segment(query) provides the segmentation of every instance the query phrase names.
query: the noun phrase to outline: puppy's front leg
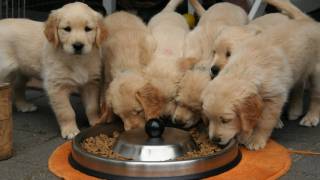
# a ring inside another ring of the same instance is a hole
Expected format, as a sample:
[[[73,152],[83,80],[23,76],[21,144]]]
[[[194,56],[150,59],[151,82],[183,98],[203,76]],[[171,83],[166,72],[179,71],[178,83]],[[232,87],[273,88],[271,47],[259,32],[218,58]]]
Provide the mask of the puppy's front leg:
[[[100,123],[99,112],[99,84],[95,82],[91,82],[93,83],[86,84],[83,88],[82,86],[81,93],[82,103],[83,103],[85,108],[86,114],[88,118],[89,122],[90,125],[93,126],[96,124]]]
[[[245,144],[246,147],[251,150],[258,150],[264,148],[271,134],[273,129],[276,125],[277,124],[281,114],[282,110],[282,108],[286,100],[286,96],[278,96],[280,97],[275,97],[269,100],[264,101],[264,108],[260,119],[258,119],[257,125],[253,132],[252,136],[250,137],[249,138]]]
[[[14,82],[14,86],[15,102],[16,107],[18,111],[25,112],[32,112],[37,110],[37,106],[34,105],[34,104],[27,102],[25,95],[26,87],[26,83],[27,83],[29,79],[25,76],[19,73],[17,73],[16,78]]]
[[[304,118],[300,121],[300,125],[310,127],[316,126],[319,124],[320,108],[320,67],[318,64],[315,71],[311,77],[310,87],[311,93],[310,106],[308,111]]]
[[[55,114],[60,127],[62,137],[67,139],[71,139],[75,136],[80,132],[77,126],[75,117],[75,113],[70,103],[69,97],[72,91],[72,88],[70,87],[61,86],[57,85],[48,85],[47,90],[50,102],[51,105]]]
[[[295,120],[299,118],[303,113],[303,103],[304,87],[304,83],[299,83],[294,87],[291,95],[289,101],[289,110],[288,119],[291,120]]]

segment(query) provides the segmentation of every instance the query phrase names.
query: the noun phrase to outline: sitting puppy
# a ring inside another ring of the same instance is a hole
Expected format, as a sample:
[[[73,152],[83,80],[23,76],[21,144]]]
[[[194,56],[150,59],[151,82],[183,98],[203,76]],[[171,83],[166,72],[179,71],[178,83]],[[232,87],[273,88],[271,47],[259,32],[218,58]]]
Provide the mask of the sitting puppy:
[[[69,100],[70,93],[79,90],[91,126],[99,123],[98,108],[99,90],[101,62],[100,49],[102,41],[106,39],[107,32],[103,22],[103,17],[85,4],[78,2],[65,5],[61,8],[51,12],[48,19],[45,24],[44,33],[48,41],[45,42],[42,54],[42,76],[44,83],[44,87],[48,94],[51,105],[59,123],[62,137],[70,139],[80,132],[76,124],[75,114]]]
[[[320,44],[320,25],[305,15],[304,18],[297,20],[292,20],[269,29],[245,42],[238,48],[236,48],[226,65],[215,79],[211,81],[202,94],[203,108],[203,112],[209,120],[209,135],[212,140],[220,144],[227,144],[234,136],[250,150],[256,150],[264,148],[280,116],[283,106],[287,99],[290,88],[303,81],[310,79],[312,97],[310,110],[301,122],[302,125],[309,126],[316,126],[319,121],[319,82],[320,72],[318,68],[320,61],[320,52],[318,48]]]
[[[212,6],[206,12],[197,0],[192,0],[190,1],[195,8],[197,12],[201,17],[197,26],[187,35],[184,51],[183,59],[180,65],[183,71],[187,71],[179,85],[178,95],[175,97],[176,105],[176,109],[173,115],[173,123],[183,124],[187,128],[197,123],[200,119],[201,106],[200,95],[203,89],[210,79],[208,72],[211,64],[207,63],[212,61],[212,50],[213,42],[223,29],[232,25],[243,25],[248,23],[248,17],[246,13],[241,7],[228,3],[218,3]]]
[[[158,118],[161,116],[169,116],[173,114],[175,107],[174,98],[177,92],[177,85],[182,76],[182,70],[181,72],[178,65],[181,58],[182,58],[185,39],[186,35],[190,31],[187,23],[183,16],[175,12],[176,7],[180,4],[181,0],[171,0],[165,8],[151,19],[148,26],[157,44],[156,50],[149,65],[146,68],[144,72],[147,83],[137,91],[137,97],[143,107],[146,119]]]
[[[297,20],[306,18],[306,16],[298,9],[289,2],[285,1],[277,0],[264,0],[269,4],[273,5],[286,13],[286,15],[279,13],[274,13],[265,15],[256,19],[252,21],[248,25],[244,26],[240,26],[230,27],[224,30],[217,38],[213,46],[214,56],[211,67],[211,74],[213,77],[218,75],[219,71],[228,63],[230,56],[232,56],[234,49],[238,48],[238,46],[242,46],[242,43],[247,40],[266,30],[271,29],[278,25],[285,23],[291,20]],[[292,91],[292,95],[289,102],[290,104],[289,119],[294,120],[301,116],[303,112],[302,98],[303,94],[303,84],[297,84]],[[276,126],[279,128],[283,127],[283,123],[279,119],[279,124]]]
[[[135,128],[144,127],[145,119],[143,108],[142,108],[138,98],[136,98],[136,94],[139,88],[143,86],[146,82],[142,72],[146,65],[148,65],[155,48],[155,42],[149,30],[142,20],[136,16],[125,12],[116,12],[105,18],[104,23],[112,29],[108,28],[109,32],[109,38],[104,42],[103,46],[105,69],[106,77],[111,77],[111,82],[108,87],[106,99],[107,105],[114,113],[121,117],[123,121],[125,130],[129,130]]]
[[[26,101],[25,96],[25,90],[27,81],[31,78],[35,78],[40,79],[41,77],[40,70],[41,72],[41,64],[42,50],[45,43],[46,39],[43,33],[43,28],[44,24],[42,22],[38,22],[25,19],[4,19],[0,21],[0,39],[1,37],[0,45],[1,49],[0,56],[0,83],[7,82],[12,83],[15,97],[15,105],[18,111],[27,112],[35,111],[37,108],[36,106]]]

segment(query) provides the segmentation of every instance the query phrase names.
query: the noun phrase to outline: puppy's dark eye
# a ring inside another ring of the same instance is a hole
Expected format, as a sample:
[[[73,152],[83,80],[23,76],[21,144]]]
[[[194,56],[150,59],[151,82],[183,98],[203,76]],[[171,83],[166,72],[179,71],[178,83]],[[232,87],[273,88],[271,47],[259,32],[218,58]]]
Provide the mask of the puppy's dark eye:
[[[91,30],[93,29],[87,26],[85,28],[86,33],[87,32],[93,31]]]
[[[71,31],[71,27],[67,26],[68,27],[63,28],[64,31],[69,32]]]
[[[226,119],[222,117],[220,117],[221,122],[222,124],[226,124],[230,122],[231,120],[230,119]]]
[[[231,52],[228,50],[226,53],[226,57],[229,58],[231,56]]]
[[[142,110],[138,112],[138,115],[144,115],[144,111]]]
[[[212,52],[212,55],[215,55],[216,53],[216,51],[214,49]]]

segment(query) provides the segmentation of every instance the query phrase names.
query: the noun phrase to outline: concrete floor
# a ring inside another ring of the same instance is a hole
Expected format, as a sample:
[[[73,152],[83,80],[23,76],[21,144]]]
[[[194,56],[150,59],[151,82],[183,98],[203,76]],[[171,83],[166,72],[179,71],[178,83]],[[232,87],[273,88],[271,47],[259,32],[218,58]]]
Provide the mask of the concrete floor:
[[[27,94],[29,99],[36,103],[40,109],[36,112],[32,113],[22,113],[14,112],[13,116],[14,126],[14,155],[10,160],[0,161],[0,179],[9,180],[33,180],[58,179],[48,171],[47,164],[48,158],[55,148],[65,141],[60,136],[58,126],[53,113],[48,103],[47,97],[40,91],[29,90]],[[285,127],[280,130],[276,130],[273,134],[273,138],[280,143],[288,148],[299,150],[310,150],[320,152],[320,143],[319,139],[320,135],[320,127],[311,128],[307,128],[299,126],[297,121],[284,121]],[[280,179],[287,180],[293,180],[297,179],[310,180],[320,179],[320,173],[319,169],[320,165],[320,156],[312,156],[292,155],[293,164],[289,172],[283,177]],[[84,128],[88,127],[88,126],[78,97],[72,97],[72,102],[77,111],[77,116],[79,127]]]

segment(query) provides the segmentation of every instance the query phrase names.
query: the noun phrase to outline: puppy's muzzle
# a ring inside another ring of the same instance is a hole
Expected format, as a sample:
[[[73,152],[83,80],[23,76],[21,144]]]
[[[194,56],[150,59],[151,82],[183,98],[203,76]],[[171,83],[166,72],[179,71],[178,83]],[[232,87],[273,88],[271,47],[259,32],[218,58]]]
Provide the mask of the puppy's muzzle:
[[[219,74],[220,70],[221,69],[217,66],[215,65],[211,67],[211,77],[212,79]]]
[[[72,44],[74,51],[75,54],[82,54],[82,49],[83,51],[84,44],[80,42],[75,42],[77,43]]]

